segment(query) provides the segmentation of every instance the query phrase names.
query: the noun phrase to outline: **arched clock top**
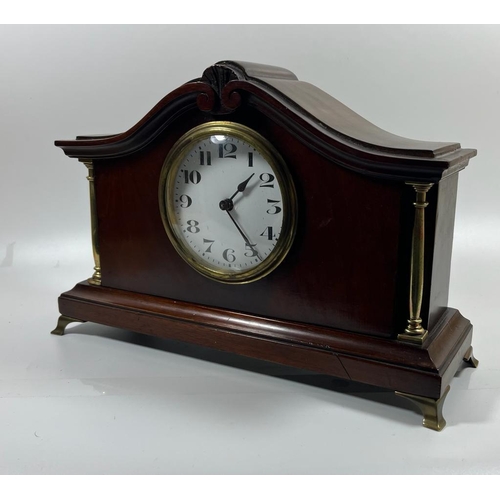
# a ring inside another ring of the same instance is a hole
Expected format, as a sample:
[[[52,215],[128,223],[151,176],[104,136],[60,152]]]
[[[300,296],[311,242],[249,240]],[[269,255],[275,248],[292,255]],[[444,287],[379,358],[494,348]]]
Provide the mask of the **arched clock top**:
[[[323,156],[346,168],[371,176],[408,181],[437,182],[443,177],[461,170],[476,153],[475,149],[462,149],[459,143],[449,142],[432,142],[408,139],[383,130],[362,117],[333,97],[311,84],[298,80],[295,74],[283,68],[246,62],[222,61],[206,69],[201,77],[188,82],[166,96],[140,121],[124,133],[104,136],[80,136],[73,140],[56,141],[56,146],[61,147],[68,156],[77,158],[98,159],[127,156],[144,148],[170,127],[188,111],[198,111],[202,116],[199,120],[216,119],[227,120],[246,107],[257,110],[293,136]]]

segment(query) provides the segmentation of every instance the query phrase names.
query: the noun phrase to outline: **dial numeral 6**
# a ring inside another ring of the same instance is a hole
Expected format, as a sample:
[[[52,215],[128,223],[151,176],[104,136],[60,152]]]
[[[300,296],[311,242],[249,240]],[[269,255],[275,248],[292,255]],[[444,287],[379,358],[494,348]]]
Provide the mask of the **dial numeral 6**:
[[[234,250],[229,248],[225,250],[224,251],[222,256],[226,261],[231,263],[235,261],[236,259],[235,255],[234,254]]]

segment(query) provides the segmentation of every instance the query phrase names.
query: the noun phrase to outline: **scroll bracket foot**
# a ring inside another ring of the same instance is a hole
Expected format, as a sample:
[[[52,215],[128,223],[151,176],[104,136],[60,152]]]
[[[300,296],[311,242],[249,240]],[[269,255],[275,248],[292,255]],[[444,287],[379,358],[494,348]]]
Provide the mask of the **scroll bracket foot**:
[[[423,417],[423,426],[440,432],[446,425],[446,421],[442,414],[442,410],[445,399],[451,387],[447,386],[442,396],[438,399],[429,398],[401,392],[395,391],[396,395],[403,397],[413,402],[422,411]]]
[[[479,361],[474,357],[473,352],[473,348],[471,345],[469,348],[464,355],[464,356],[463,360],[469,365],[474,368],[478,368]]]
[[[65,329],[70,323],[77,322],[83,323],[86,321],[82,320],[73,318],[63,315],[61,315],[58,320],[56,328],[50,333],[52,334],[59,335],[63,335],[65,331]]]

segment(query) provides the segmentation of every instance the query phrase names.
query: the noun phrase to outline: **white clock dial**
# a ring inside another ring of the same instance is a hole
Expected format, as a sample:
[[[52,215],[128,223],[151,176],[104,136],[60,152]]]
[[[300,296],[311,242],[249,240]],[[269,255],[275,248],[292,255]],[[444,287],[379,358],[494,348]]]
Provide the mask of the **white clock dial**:
[[[186,144],[181,140],[178,153],[173,160],[165,162],[169,170],[165,190],[170,236],[181,256],[197,270],[209,277],[228,282],[242,282],[251,281],[267,274],[282,260],[291,243],[294,228],[290,222],[294,197],[292,184],[279,164],[280,160],[260,136],[240,125],[222,126],[213,124],[199,127],[206,133],[195,133]]]

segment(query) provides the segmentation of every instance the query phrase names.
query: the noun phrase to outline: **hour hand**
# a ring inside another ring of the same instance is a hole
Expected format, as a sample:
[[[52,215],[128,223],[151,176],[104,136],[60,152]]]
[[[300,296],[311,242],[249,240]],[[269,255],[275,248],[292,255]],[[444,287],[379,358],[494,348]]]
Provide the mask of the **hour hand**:
[[[255,174],[251,174],[247,179],[240,183],[237,187],[237,191],[229,198],[224,199],[219,202],[219,205],[220,209],[228,212],[232,210],[234,206],[232,199],[239,193],[243,193],[245,190],[250,180],[253,176]]]
[[[244,181],[240,183],[237,187],[237,191],[228,199],[232,200],[239,192],[243,193],[247,186],[250,180],[255,174],[253,173]]]

